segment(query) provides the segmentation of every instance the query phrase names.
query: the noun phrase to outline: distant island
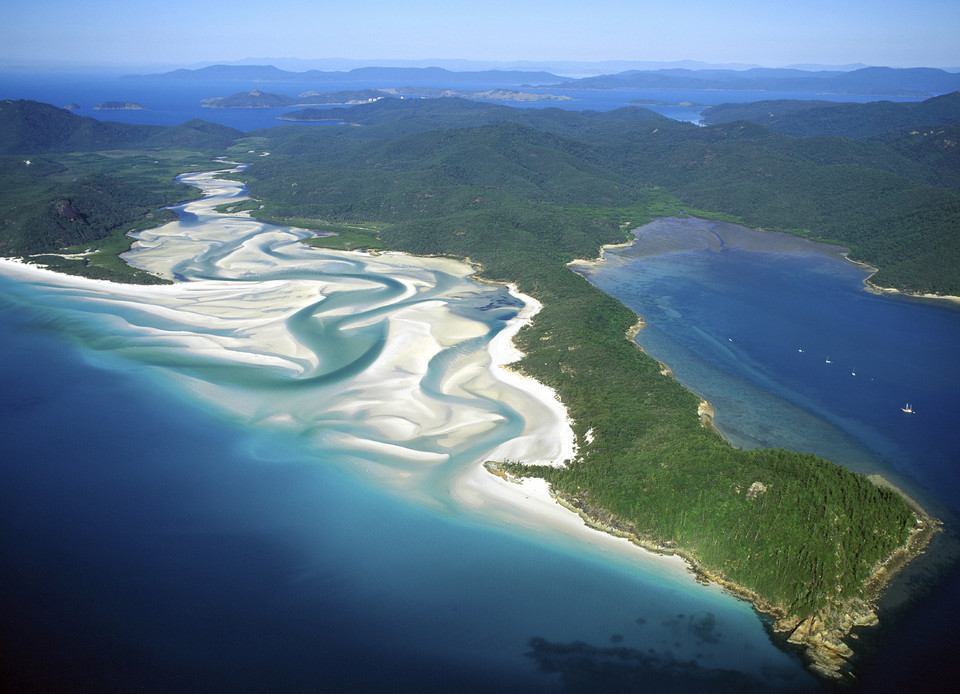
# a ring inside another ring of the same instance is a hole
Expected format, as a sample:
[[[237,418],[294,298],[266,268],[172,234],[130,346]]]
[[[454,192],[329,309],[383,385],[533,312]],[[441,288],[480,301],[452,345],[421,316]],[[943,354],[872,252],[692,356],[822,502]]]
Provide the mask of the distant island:
[[[922,98],[945,94],[960,89],[960,74],[933,68],[906,68],[870,67],[845,72],[841,71],[755,68],[746,70],[712,69],[696,70],[685,69],[631,70],[611,75],[602,75],[558,82],[544,86],[568,89],[662,89],[793,92],[797,93],[846,94]]]
[[[144,110],[146,107],[138,103],[122,101],[107,101],[101,103],[94,107],[94,110],[102,111],[123,110]]]
[[[507,102],[571,101],[572,97],[561,95],[546,94],[520,91],[511,89],[501,88],[478,91],[465,91],[449,88],[413,87],[388,88],[382,91],[398,96],[405,97],[432,98],[463,98],[475,100],[487,100]]]
[[[368,103],[384,97],[388,94],[380,90],[370,89],[366,90],[352,90],[329,93],[313,91],[304,92],[296,98],[280,94],[268,93],[257,90],[237,93],[226,97],[215,97],[201,100],[201,106],[205,108],[279,108],[297,105],[311,106],[318,105],[354,105]]]
[[[460,82],[498,84],[530,84],[561,81],[562,77],[543,71],[489,70],[463,72],[434,67],[418,68],[392,67],[364,67],[346,71],[332,71],[310,70],[299,72],[283,70],[270,65],[213,65],[198,69],[180,69],[165,73],[125,76],[120,79],[153,80],[230,80],[264,82],[332,82],[387,81],[395,83],[443,83],[447,84]]]
[[[924,98],[948,93],[960,89],[960,74],[934,68],[910,68],[864,67],[847,70],[799,69],[795,68],[707,69],[676,68],[632,70],[575,79],[541,71],[500,70],[456,71],[439,68],[364,67],[346,71],[309,70],[301,72],[282,70],[271,65],[212,65],[198,69],[182,69],[159,74],[129,75],[122,79],[189,81],[195,80],[336,83],[372,81],[400,84],[430,84],[434,85],[481,84],[515,85],[524,89],[533,84],[538,88],[587,89],[657,89],[763,91],[846,94]]]
[[[567,96],[532,93],[508,89],[493,89],[482,91],[463,91],[450,88],[441,88],[412,86],[384,89],[348,90],[333,92],[307,91],[295,97],[255,90],[237,93],[229,96],[208,98],[201,101],[201,106],[205,108],[281,108],[299,105],[305,106],[354,105],[370,103],[386,97],[415,98],[459,98],[514,102],[558,101],[572,100]],[[310,120],[303,118],[282,118],[286,120]]]

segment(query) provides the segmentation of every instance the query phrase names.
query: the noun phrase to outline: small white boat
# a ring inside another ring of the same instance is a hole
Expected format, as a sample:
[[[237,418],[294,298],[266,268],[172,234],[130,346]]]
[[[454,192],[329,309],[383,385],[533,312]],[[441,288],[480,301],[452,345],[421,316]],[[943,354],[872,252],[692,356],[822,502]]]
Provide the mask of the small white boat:
[[[906,403],[904,407],[900,409],[905,413],[911,414],[915,412],[914,411],[909,403]]]
[[[832,362],[828,356],[825,361],[825,363],[829,364],[833,363]]]

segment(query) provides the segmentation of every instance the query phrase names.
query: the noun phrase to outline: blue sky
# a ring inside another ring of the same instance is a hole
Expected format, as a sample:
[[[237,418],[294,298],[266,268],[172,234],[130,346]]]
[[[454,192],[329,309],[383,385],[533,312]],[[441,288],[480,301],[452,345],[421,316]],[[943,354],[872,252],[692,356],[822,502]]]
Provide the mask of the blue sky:
[[[5,3],[0,12],[0,67],[42,61],[110,65],[189,65],[263,57],[378,59],[470,59],[488,61],[594,61],[611,60],[670,61],[687,59],[718,63],[750,63],[773,67],[801,63],[960,67],[960,3],[956,0],[806,0],[794,3],[748,0],[487,0],[466,5],[445,0],[343,0],[335,4],[324,0],[150,0],[24,0]]]

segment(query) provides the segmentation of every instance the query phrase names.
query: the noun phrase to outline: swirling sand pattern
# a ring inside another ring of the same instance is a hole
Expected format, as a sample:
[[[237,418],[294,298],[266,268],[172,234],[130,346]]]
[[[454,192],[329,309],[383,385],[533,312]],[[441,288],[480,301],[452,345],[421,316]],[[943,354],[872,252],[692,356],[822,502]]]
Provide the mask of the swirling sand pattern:
[[[86,346],[164,370],[196,394],[251,425],[285,428],[316,440],[319,446],[350,455],[365,469],[392,480],[395,485],[447,505],[453,478],[487,458],[507,455],[533,462],[561,462],[573,454],[573,437],[560,404],[546,390],[495,367],[510,359],[509,336],[538,306],[506,287],[472,282],[467,264],[443,258],[419,258],[393,253],[374,255],[312,249],[299,242],[311,232],[261,223],[244,214],[217,214],[215,206],[244,197],[243,186],[208,173],[184,175],[181,180],[204,190],[204,198],[175,207],[181,220],[142,233],[125,259],[132,265],[177,281],[161,287],[136,287],[65,277],[22,266],[18,271],[31,277],[32,304],[43,304],[47,313]]]

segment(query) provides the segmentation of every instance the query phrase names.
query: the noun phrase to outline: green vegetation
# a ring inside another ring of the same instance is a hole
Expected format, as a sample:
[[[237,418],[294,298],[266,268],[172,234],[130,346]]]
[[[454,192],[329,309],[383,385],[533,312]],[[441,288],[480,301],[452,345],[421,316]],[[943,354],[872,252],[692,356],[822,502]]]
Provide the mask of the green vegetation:
[[[263,206],[259,201],[251,199],[246,199],[241,201],[222,204],[215,207],[215,211],[222,214],[236,214],[247,211],[251,212],[259,209]]]
[[[256,133],[268,139],[275,167],[312,167],[340,173],[344,179],[308,193],[323,204],[309,208],[306,190],[295,198],[278,189],[261,188],[262,198],[311,210],[306,216],[329,218],[330,205],[337,206],[336,190],[396,206],[397,200],[381,197],[370,171],[359,172],[351,162],[368,151],[381,162],[371,168],[407,176],[404,166],[411,156],[422,153],[421,164],[434,163],[433,180],[421,179],[423,185],[439,184],[441,175],[459,177],[463,184],[472,166],[465,151],[443,155],[446,147],[458,148],[456,139],[474,136],[452,129],[459,126],[524,127],[538,131],[544,149],[551,149],[550,136],[560,150],[544,155],[538,177],[551,176],[550,158],[566,154],[605,179],[620,181],[625,192],[658,187],[685,201],[690,209],[709,210],[752,226],[801,234],[816,240],[840,243],[852,249],[851,257],[879,268],[875,283],[916,292],[960,294],[960,235],[956,221],[960,195],[960,178],[954,126],[891,132],[864,142],[840,137],[795,138],[776,134],[760,126],[739,122],[704,128],[675,122],[639,107],[603,113],[579,113],[554,109],[516,109],[455,99],[408,101],[384,100],[350,109],[331,109],[328,116],[359,124],[351,128],[306,129],[286,126]],[[557,199],[563,205],[581,204],[615,208],[630,207],[629,194],[591,199],[585,189],[578,199]],[[295,170],[260,177],[293,184],[303,177]],[[950,113],[941,101],[929,100],[935,104],[920,113]],[[487,167],[478,166],[474,182],[482,187],[492,182],[480,179]],[[575,188],[562,179],[557,186],[575,194]]]
[[[50,155],[36,159],[26,159],[21,156],[0,156],[0,184],[6,192],[0,204],[0,255],[45,256],[34,260],[60,271],[103,279],[140,283],[154,283],[160,280],[152,275],[132,268],[116,256],[129,249],[132,240],[128,234],[175,220],[175,213],[160,208],[197,197],[197,189],[172,181],[177,174],[190,170],[209,170],[211,162],[210,156],[196,153],[111,151],[100,153]],[[70,259],[53,254],[86,254]]]
[[[129,234],[174,220],[176,215],[163,207],[199,197],[199,190],[173,181],[183,172],[210,170],[213,153],[221,153],[223,144],[235,141],[238,131],[197,121],[170,128],[101,123],[41,103],[0,101],[0,172],[0,256],[26,256],[62,272],[126,282],[157,283],[159,278],[130,267],[116,256],[130,248]]]
[[[385,246],[380,237],[380,227],[373,225],[353,225],[338,223],[323,222],[319,220],[287,220],[285,224],[323,232],[328,235],[309,238],[304,241],[307,245],[317,248],[326,248],[340,250],[382,250]]]
[[[772,131],[796,137],[839,136],[856,139],[863,139],[877,136],[890,131],[921,126],[939,126],[956,124],[960,114],[960,91],[918,102],[902,102],[878,101],[866,103],[839,103],[789,100],[761,101],[743,104],[723,104],[706,109],[703,114],[704,122],[713,125],[745,120],[759,124]]]

